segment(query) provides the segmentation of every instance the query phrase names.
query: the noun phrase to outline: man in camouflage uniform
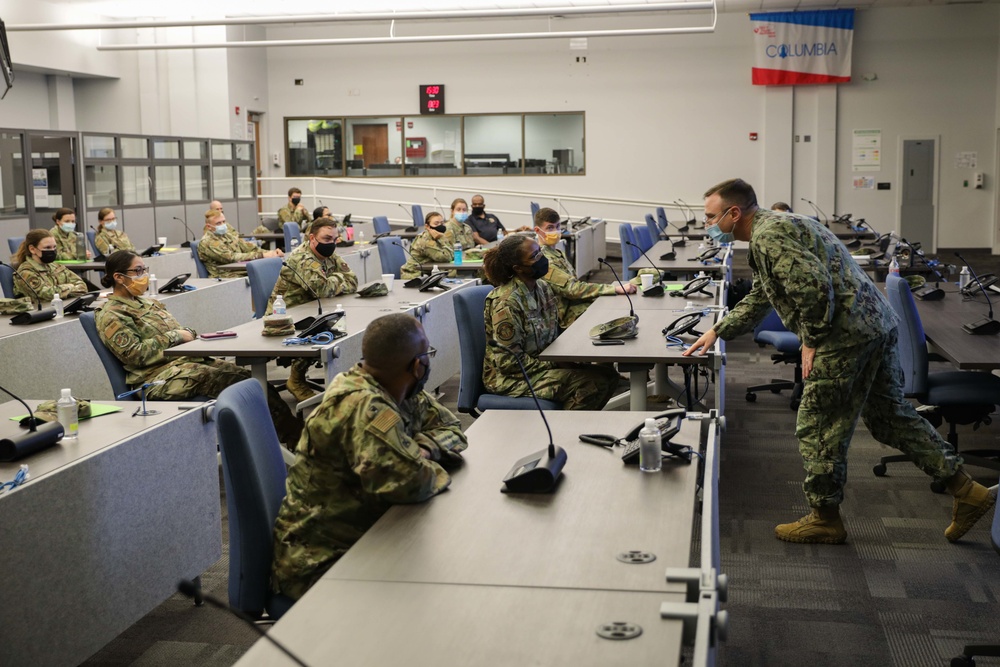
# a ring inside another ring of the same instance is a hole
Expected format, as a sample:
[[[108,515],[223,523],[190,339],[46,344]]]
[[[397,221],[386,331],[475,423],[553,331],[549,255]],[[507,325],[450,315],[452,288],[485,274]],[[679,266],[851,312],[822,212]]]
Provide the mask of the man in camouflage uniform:
[[[457,418],[422,389],[430,373],[430,359],[434,354],[419,322],[408,314],[391,314],[376,320],[364,331],[362,363],[336,377],[325,392],[323,401],[309,417],[286,481],[286,494],[274,526],[273,582],[275,590],[297,600],[394,504],[422,502],[445,490],[451,482],[447,469],[461,463],[461,453],[468,445]]]
[[[505,239],[496,250],[506,252],[517,245],[523,254],[512,266],[515,277],[491,291],[486,298],[484,313],[487,340],[493,339],[511,349],[521,360],[538,397],[562,403],[564,409],[601,410],[615,393],[619,379],[618,373],[613,368],[590,364],[572,364],[541,361],[537,356],[560,335],[558,299],[547,281],[531,278],[536,269],[543,277],[547,272],[547,261],[536,242],[525,237],[513,236]],[[508,396],[530,396],[531,392],[517,362],[508,351],[487,345],[483,367],[483,379],[486,389],[491,393]]]
[[[447,228],[443,221],[443,217],[438,213],[429,213],[426,218],[423,232],[414,239],[410,249],[410,255],[400,271],[400,277],[405,280],[414,278],[418,278],[422,275],[421,264],[429,263],[434,264],[452,263],[454,256],[453,244],[447,234]],[[457,272],[453,271],[448,275],[455,276]]]
[[[321,218],[312,223],[308,243],[302,244],[287,256],[286,265],[282,267],[267,305],[265,316],[273,313],[273,302],[281,294],[288,308],[315,300],[316,296],[328,298],[357,291],[358,280],[345,261],[335,254],[336,242],[339,236],[336,224],[331,218]],[[294,359],[292,363],[286,387],[298,401],[304,401],[316,393],[306,384],[306,372],[312,362],[307,359]]]
[[[295,187],[289,189],[288,194],[288,203],[278,210],[279,230],[283,228],[284,224],[288,222],[293,222],[299,225],[301,231],[302,223],[309,223],[312,219],[309,213],[301,202],[301,190]]]
[[[283,251],[277,250],[264,251],[251,242],[243,240],[236,234],[231,234],[224,213],[211,209],[205,213],[204,234],[198,246],[198,254],[211,277],[224,278],[245,277],[245,269],[219,269],[221,265],[237,262],[248,261],[268,257],[283,256]]]
[[[710,236],[724,243],[734,238],[750,242],[749,260],[754,279],[752,291],[726,316],[684,353],[705,352],[720,338],[728,340],[752,330],[772,305],[783,322],[802,341],[802,373],[805,385],[795,427],[806,474],[803,489],[812,512],[795,522],[776,526],[776,538],[791,542],[840,544],[847,538],[839,512],[847,471],[847,452],[859,415],[875,439],[908,454],[920,469],[944,483],[954,498],[952,522],[944,532],[949,541],[957,541],[995,502],[995,497],[965,473],[953,447],[904,399],[897,345],[897,319],[886,299],[849,254],[848,250],[827,228],[809,219],[759,209],[753,187],[738,178],[717,185],[705,193],[705,220]]]
[[[549,271],[544,278],[559,298],[559,324],[565,330],[582,315],[598,296],[624,294],[621,286],[590,283],[577,279],[575,271],[562,251],[555,247],[561,238],[560,217],[557,211],[550,208],[541,208],[534,216],[536,234],[543,253],[549,260]],[[629,294],[633,294],[637,291],[635,285],[626,282],[625,287]]]

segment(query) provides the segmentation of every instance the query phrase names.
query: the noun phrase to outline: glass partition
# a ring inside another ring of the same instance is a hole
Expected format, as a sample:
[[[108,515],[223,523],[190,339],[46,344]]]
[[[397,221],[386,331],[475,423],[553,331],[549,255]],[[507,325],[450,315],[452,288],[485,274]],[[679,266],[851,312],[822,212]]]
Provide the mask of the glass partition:
[[[175,140],[153,140],[153,155],[154,159],[180,159],[180,142]]]
[[[84,153],[84,158],[95,158],[102,159],[115,158],[117,155],[115,147],[115,136],[107,136],[85,135],[83,139]]]
[[[462,118],[457,116],[417,116],[404,118],[404,154],[403,159],[406,175],[418,175],[433,176],[462,174]]]
[[[0,215],[14,215],[27,213],[25,170],[23,155],[23,134],[15,132],[0,132]]]
[[[151,204],[151,190],[150,167],[143,165],[122,165],[122,205]]]
[[[466,116],[464,126],[464,160],[466,173],[470,175],[488,175],[521,173],[522,145],[522,115],[498,115]],[[545,173],[541,171],[531,173]]]
[[[185,198],[188,201],[207,201],[209,198],[208,185],[208,166],[202,165],[184,165],[183,170],[184,176]]]
[[[224,166],[213,166],[212,171],[213,189],[214,199],[235,199],[233,175],[233,167],[229,165]]]
[[[148,159],[149,155],[148,150],[148,139],[144,137],[121,137],[120,140],[122,158],[127,159]]]
[[[207,141],[183,141],[183,154],[185,160],[206,160],[208,157]]]
[[[403,123],[400,117],[349,118],[346,122],[347,170],[349,175],[383,177],[402,176],[402,127]]]
[[[212,141],[212,158],[215,160],[233,160],[233,144],[228,142],[224,142]]]
[[[245,199],[254,197],[254,178],[253,167],[248,165],[236,165],[237,183],[237,197],[241,199]]]
[[[304,119],[302,120],[289,120],[286,125],[288,154],[288,169],[292,175],[343,175],[343,125],[340,119]]]
[[[524,122],[525,165],[543,166],[547,174],[574,174],[583,173],[584,157],[584,129],[582,114],[526,114]]]
[[[156,189],[156,199],[157,203],[182,201],[181,187],[180,166],[176,165],[156,165],[154,170]]]
[[[98,208],[108,206],[115,206],[119,205],[118,190],[118,166],[112,164],[106,165],[99,164],[95,165],[86,165],[84,169],[86,193],[86,207],[91,208]]]

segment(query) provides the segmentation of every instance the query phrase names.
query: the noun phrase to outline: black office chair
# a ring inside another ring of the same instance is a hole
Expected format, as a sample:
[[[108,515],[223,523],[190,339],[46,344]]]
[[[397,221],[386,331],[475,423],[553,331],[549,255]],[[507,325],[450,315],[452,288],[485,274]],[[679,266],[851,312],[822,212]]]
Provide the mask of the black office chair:
[[[964,371],[928,373],[928,356],[923,328],[909,284],[901,277],[889,274],[885,283],[890,304],[901,320],[899,331],[899,356],[904,375],[904,391],[906,396],[915,398],[924,405],[935,406],[937,410],[922,414],[937,427],[943,419],[949,426],[947,440],[958,450],[957,424],[972,425],[989,424],[996,405],[1000,403],[1000,378],[988,372]],[[1000,450],[971,450],[960,452],[966,464],[1000,470]],[[872,469],[876,476],[885,476],[888,463],[911,460],[907,455],[884,456]],[[931,485],[934,492],[943,492],[943,485],[937,481]]]
[[[795,364],[794,380],[772,379],[771,383],[747,387],[745,399],[749,402],[756,402],[756,392],[767,391],[778,394],[783,390],[791,390],[790,408],[797,411],[803,390],[800,343],[797,336],[786,328],[773,308],[754,330],[754,341],[761,347],[771,345],[777,352],[770,356],[774,364]]]

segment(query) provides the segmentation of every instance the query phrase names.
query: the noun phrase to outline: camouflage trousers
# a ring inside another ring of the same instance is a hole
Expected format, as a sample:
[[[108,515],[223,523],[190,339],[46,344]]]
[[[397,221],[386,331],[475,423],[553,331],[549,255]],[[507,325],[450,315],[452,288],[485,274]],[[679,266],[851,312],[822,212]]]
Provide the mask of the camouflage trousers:
[[[560,402],[566,410],[601,410],[615,394],[620,376],[612,367],[587,364],[572,364],[568,367],[545,371],[532,376],[532,384],[539,399],[543,399]],[[528,386],[523,380],[512,381],[510,387],[499,393],[509,396],[531,396]]]
[[[903,374],[898,356],[897,330],[883,337],[860,345],[828,352],[817,351],[811,373],[806,380],[797,418],[796,435],[806,474],[803,489],[810,507],[836,506],[842,502],[847,473],[847,453],[859,416],[875,439],[908,455],[921,470],[939,480],[947,479],[955,473],[961,461],[954,449],[915,409],[903,396]]]

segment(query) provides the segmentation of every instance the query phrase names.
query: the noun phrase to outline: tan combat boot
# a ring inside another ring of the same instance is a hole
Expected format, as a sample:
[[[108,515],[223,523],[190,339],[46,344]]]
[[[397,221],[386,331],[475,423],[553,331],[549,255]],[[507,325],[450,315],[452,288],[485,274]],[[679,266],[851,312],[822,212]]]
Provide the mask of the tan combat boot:
[[[775,536],[780,540],[790,542],[812,544],[842,544],[846,541],[847,533],[840,516],[838,506],[812,508],[810,513],[793,523],[777,525],[775,529]]]
[[[988,488],[974,481],[961,467],[954,475],[945,482],[947,491],[954,497],[952,523],[945,529],[945,537],[951,542],[955,542],[970,530],[974,524],[994,506],[997,498]]]
[[[306,373],[307,367],[301,364],[293,362],[290,368],[290,373],[286,383],[286,388],[299,403],[313,397],[317,392],[312,389],[306,382]]]

